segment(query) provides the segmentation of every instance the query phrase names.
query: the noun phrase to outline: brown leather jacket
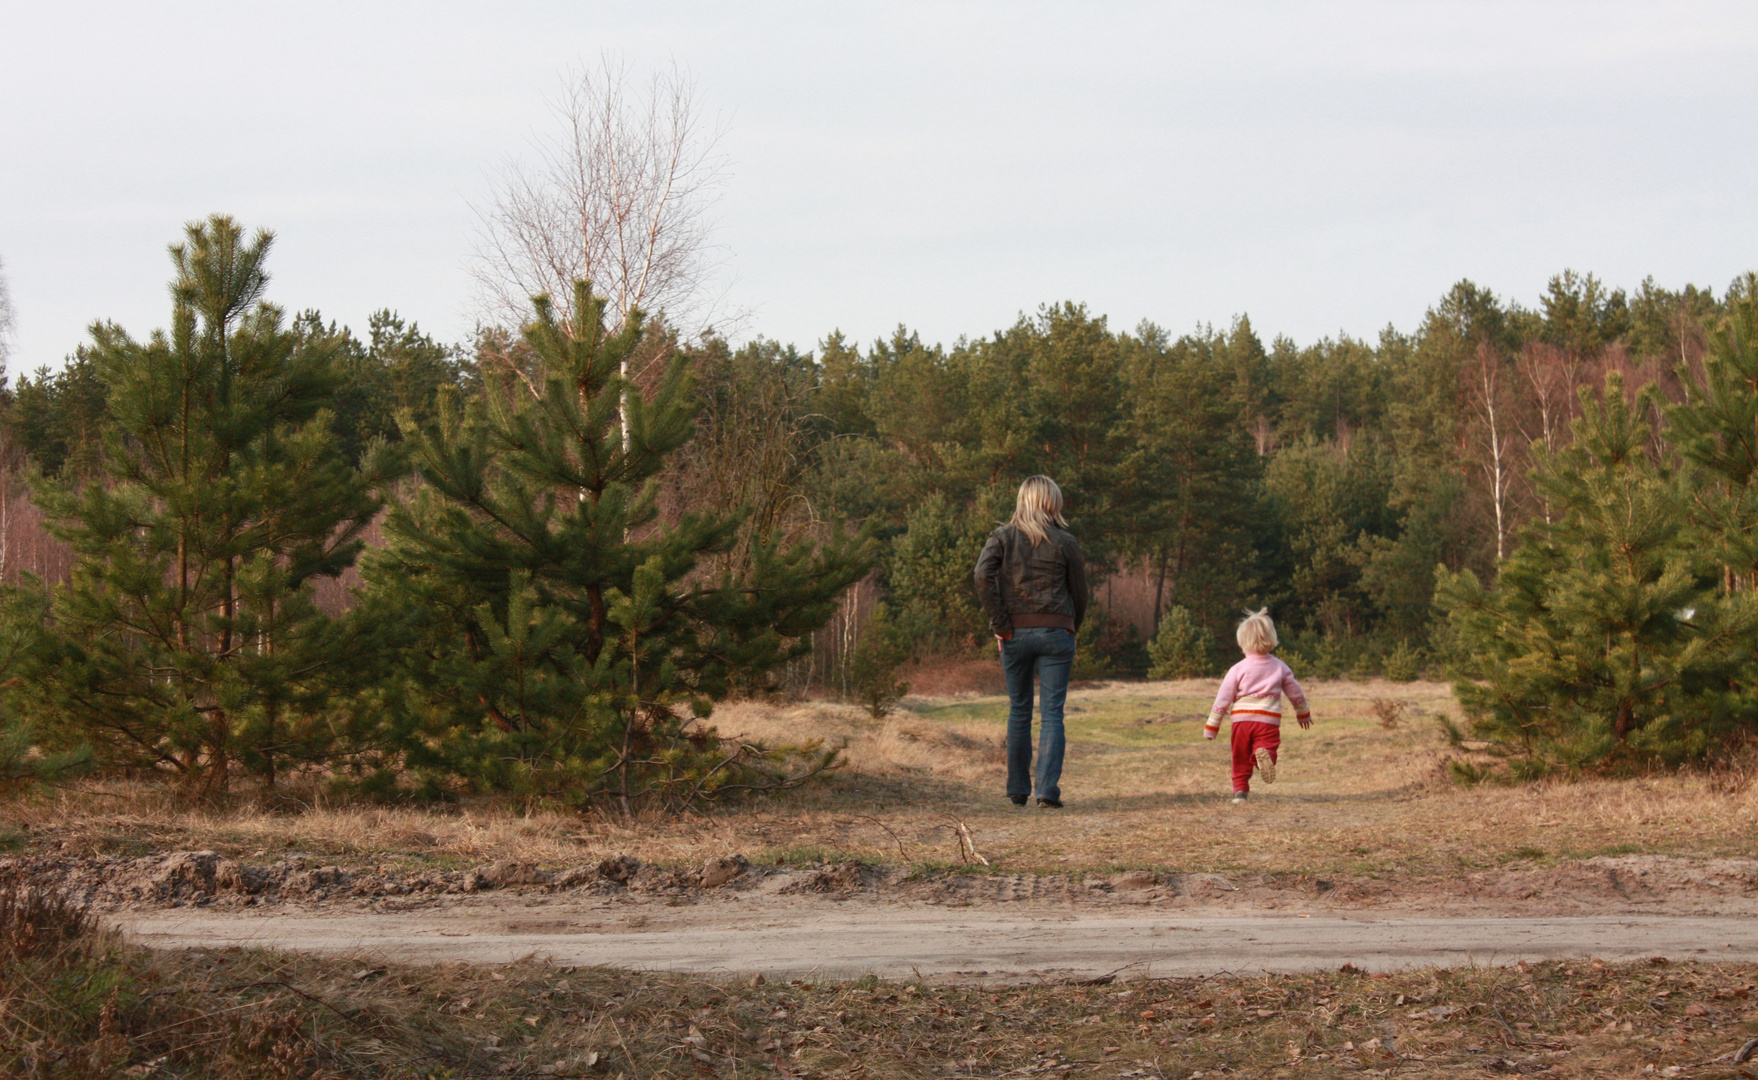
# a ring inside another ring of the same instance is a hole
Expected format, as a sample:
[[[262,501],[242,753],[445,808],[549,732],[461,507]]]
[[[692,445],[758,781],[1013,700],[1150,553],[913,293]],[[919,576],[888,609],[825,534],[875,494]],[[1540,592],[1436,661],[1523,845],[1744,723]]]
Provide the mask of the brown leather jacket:
[[[1078,542],[1070,533],[1051,526],[1047,543],[1035,545],[1016,527],[1010,524],[995,529],[989,536],[975,567],[975,587],[993,633],[1008,638],[1015,627],[1055,626],[1072,631],[1078,630],[1089,603],[1085,566]]]

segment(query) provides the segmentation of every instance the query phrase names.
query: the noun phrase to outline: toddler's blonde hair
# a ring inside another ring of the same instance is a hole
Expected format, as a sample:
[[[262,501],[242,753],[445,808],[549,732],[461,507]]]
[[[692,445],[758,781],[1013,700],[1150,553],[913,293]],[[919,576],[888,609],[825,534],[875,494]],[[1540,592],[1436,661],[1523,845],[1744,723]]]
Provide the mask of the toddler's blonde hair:
[[[1265,608],[1254,612],[1246,609],[1246,618],[1239,623],[1236,633],[1236,639],[1241,649],[1248,653],[1270,653],[1278,646],[1279,642],[1275,627]]]
[[[1048,476],[1037,475],[1026,478],[1019,488],[1015,510],[1010,523],[1021,530],[1035,546],[1045,543],[1048,538],[1048,527],[1053,524],[1067,527],[1062,514],[1064,498],[1059,486]]]

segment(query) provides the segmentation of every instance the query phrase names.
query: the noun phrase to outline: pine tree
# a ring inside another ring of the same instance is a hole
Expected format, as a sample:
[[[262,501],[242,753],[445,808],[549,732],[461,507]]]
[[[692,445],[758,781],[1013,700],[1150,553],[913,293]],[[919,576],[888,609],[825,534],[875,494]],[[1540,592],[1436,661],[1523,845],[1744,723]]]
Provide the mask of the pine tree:
[[[91,754],[88,746],[75,745],[58,752],[43,753],[38,746],[33,727],[25,718],[13,714],[12,709],[0,707],[0,797],[45,782],[61,778],[90,764]],[[40,597],[18,589],[9,589],[0,594],[0,680],[12,681],[41,641],[43,618]]]
[[[972,582],[972,569],[991,529],[1008,514],[991,492],[971,511],[958,506],[937,491],[923,498],[905,514],[905,531],[893,540],[885,567],[885,589],[893,604],[892,623],[911,627],[916,636],[939,639],[931,642],[916,642],[954,648],[982,647],[992,641],[988,624],[978,604]]]
[[[1684,512],[1686,484],[1651,451],[1653,394],[1645,389],[1631,405],[1614,371],[1600,396],[1584,391],[1573,445],[1554,455],[1541,454],[1535,480],[1558,512],[1553,524],[1533,524],[1489,590],[1469,571],[1441,574],[1436,600],[1447,616],[1455,652],[1456,691],[1479,733],[1504,744],[1522,775],[1619,763],[1674,762],[1710,751],[1736,715],[1726,689],[1755,626],[1751,607],[1718,597],[1713,572]]]
[[[604,328],[604,302],[580,282],[564,322],[544,297],[525,333],[530,370],[486,372],[483,394],[465,406],[452,395],[435,426],[408,433],[423,488],[394,507],[387,521],[388,547],[366,562],[370,603],[413,610],[423,628],[419,645],[408,652],[405,707],[418,717],[421,739],[411,747],[409,763],[484,788],[573,801],[613,792],[627,809],[643,794],[683,802],[725,784],[749,758],[738,747],[713,759],[714,740],[692,724],[738,680],[746,685],[805,650],[807,636],[829,619],[836,597],[871,566],[867,542],[834,538],[821,548],[760,537],[741,577],[708,575],[702,562],[734,544],[743,515],[690,515],[667,521],[659,512],[660,479],[670,457],[692,437],[697,404],[686,359],[677,355],[645,394],[634,392],[618,372],[641,342],[645,321],[634,312],[614,336]],[[626,435],[618,418],[626,399]]]
[[[306,338],[334,337],[344,381],[332,407],[334,427],[343,450],[351,460],[361,461],[377,441],[397,442],[401,435],[397,414],[408,410],[419,424],[431,423],[440,387],[465,382],[460,350],[440,343],[387,308],[370,314],[368,341],[363,344],[345,328],[324,324],[316,311],[303,312],[296,321],[297,330]]]
[[[94,325],[91,352],[114,418],[103,455],[108,482],[43,484],[37,493],[57,535],[73,547],[76,560],[71,582],[54,590],[44,647],[21,677],[32,714],[62,742],[89,739],[103,764],[175,770],[211,795],[224,789],[236,764],[272,784],[282,764],[324,761],[337,747],[329,694],[363,654],[348,625],[320,614],[311,600],[316,579],[341,575],[360,551],[359,534],[378,510],[370,476],[352,468],[336,449],[324,407],[338,385],[330,354],[303,346],[277,307],[262,301],[271,233],[259,232],[248,244],[235,221],[218,215],[188,227],[185,242],[170,248],[174,266],[172,328],[141,343],[110,322]]]
[[[1709,337],[1709,347],[1700,371],[1681,363],[1680,375],[1687,399],[1667,410],[1670,438],[1681,454],[1699,470],[1706,481],[1693,489],[1691,507],[1695,516],[1721,552],[1724,590],[1748,592],[1758,588],[1758,274],[1748,273],[1730,290],[1721,327]]]
[[[1117,523],[1124,531],[1119,547],[1153,576],[1155,626],[1161,625],[1166,607],[1181,607],[1199,623],[1223,625],[1238,607],[1239,598],[1259,591],[1257,550],[1269,508],[1262,502],[1262,458],[1256,453],[1249,427],[1241,421],[1235,360],[1217,356],[1218,337],[1186,337],[1168,345],[1160,329],[1144,325],[1139,338],[1125,338],[1128,413],[1122,422],[1123,438],[1113,502],[1129,511]]]

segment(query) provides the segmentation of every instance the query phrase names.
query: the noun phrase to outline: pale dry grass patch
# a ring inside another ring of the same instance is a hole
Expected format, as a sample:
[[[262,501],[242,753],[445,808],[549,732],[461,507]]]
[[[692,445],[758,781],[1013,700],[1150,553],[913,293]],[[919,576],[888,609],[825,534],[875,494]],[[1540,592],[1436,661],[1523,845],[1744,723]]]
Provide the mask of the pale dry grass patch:
[[[817,702],[781,707],[742,701],[717,709],[711,723],[721,734],[773,746],[818,738],[828,747],[840,747],[843,767],[848,773],[876,777],[931,774],[965,782],[992,780],[1004,775],[1003,742],[992,723],[929,720],[906,708],[877,719],[853,706]]]
[[[4,820],[27,837],[34,833],[56,834],[63,848],[77,853],[133,854],[173,847],[207,847],[234,856],[272,858],[291,852],[371,858],[381,856],[453,857],[465,861],[512,858],[530,862],[578,858],[585,837],[579,815],[551,809],[517,813],[497,804],[437,809],[330,804],[318,797],[299,809],[272,810],[247,802],[224,808],[180,805],[153,785],[94,782],[63,788],[42,799],[18,801],[0,808]]]
[[[161,787],[91,781],[39,798],[0,804],[0,848],[122,855],[207,848],[260,862],[295,854],[357,865],[469,865],[511,860],[557,868],[621,854],[673,866],[736,853],[759,862],[850,858],[925,867],[961,861],[951,830],[963,822],[983,855],[1002,870],[1059,872],[1128,867],[1221,872],[1243,868],[1290,873],[1447,874],[1523,861],[1565,860],[1620,853],[1758,856],[1758,788],[1729,773],[1688,774],[1467,788],[1452,783],[1437,716],[1458,714],[1447,686],[1432,683],[1316,682],[1308,687],[1317,723],[1309,732],[1286,725],[1278,783],[1256,785],[1248,805],[1230,805],[1226,737],[1207,743],[1200,737],[1215,681],[1096,684],[1070,691],[1063,811],[1014,808],[1003,796],[1006,699],[994,696],[916,697],[884,720],[837,703],[728,703],[710,721],[723,734],[776,746],[820,741],[843,750],[843,766],[827,779],[794,791],[719,804],[679,817],[536,809],[489,798],[433,808],[333,804],[315,797],[298,811],[272,811],[245,803],[227,811],[184,808]],[[1401,723],[1388,731],[1372,715],[1376,699],[1404,702]]]

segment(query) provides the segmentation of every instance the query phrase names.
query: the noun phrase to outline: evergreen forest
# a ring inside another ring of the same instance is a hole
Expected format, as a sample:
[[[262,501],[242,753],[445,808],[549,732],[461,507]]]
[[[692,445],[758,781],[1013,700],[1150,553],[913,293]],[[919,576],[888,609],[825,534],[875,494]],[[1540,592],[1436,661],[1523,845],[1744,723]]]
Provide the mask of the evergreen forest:
[[[1716,289],[1645,281],[1630,291],[1566,269],[1530,308],[1466,280],[1375,339],[1265,340],[1245,315],[1179,332],[1148,323],[1119,330],[1078,302],[1049,303],[986,335],[930,344],[906,327],[864,345],[833,331],[809,350],[770,340],[681,339],[660,313],[615,312],[583,281],[569,298],[534,297],[527,322],[441,343],[393,311],[375,313],[364,333],[266,301],[272,237],[216,215],[173,245],[170,319],[144,337],[102,320],[61,368],[20,375],[0,396],[0,665],[4,666],[0,785],[75,769],[172,777],[205,796],[312,776],[391,800],[496,790],[539,801],[679,804],[795,783],[834,763],[807,731],[793,747],[735,746],[712,732],[713,702],[737,695],[830,695],[882,712],[905,691],[909,668],[993,655],[968,580],[976,554],[1028,474],[1056,478],[1097,583],[1077,662],[1077,678],[1196,678],[1224,671],[1241,609],[1268,607],[1282,629],[1282,654],[1302,677],[1452,678],[1471,719],[1450,737],[1483,741],[1512,778],[1701,763],[1735,750],[1758,725],[1758,275]]]

